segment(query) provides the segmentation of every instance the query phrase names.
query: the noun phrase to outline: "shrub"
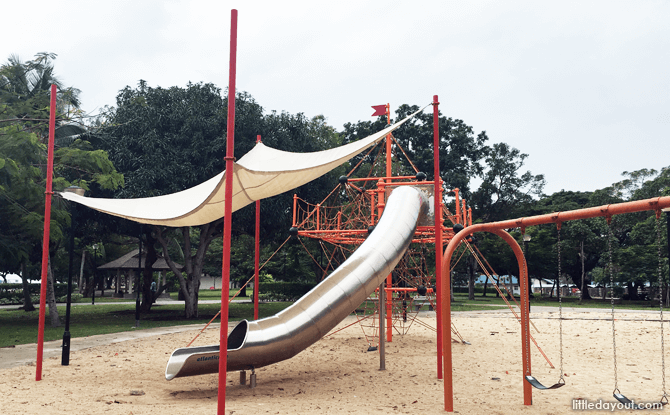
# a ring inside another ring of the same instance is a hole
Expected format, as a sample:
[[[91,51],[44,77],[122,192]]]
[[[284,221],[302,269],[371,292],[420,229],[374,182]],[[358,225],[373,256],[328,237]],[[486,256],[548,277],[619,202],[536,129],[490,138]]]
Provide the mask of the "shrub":
[[[0,298],[13,299],[22,303],[23,299],[23,284],[0,284]],[[67,295],[67,283],[54,283],[55,295],[58,301],[59,298]],[[30,286],[31,298],[38,298],[35,302],[39,302],[39,296],[41,288],[40,283],[31,283]],[[72,287],[74,292],[76,285]],[[15,302],[12,304],[19,304],[19,302]]]
[[[80,302],[82,301],[84,297],[82,294],[76,293],[72,293],[71,296],[71,303],[75,303]],[[57,302],[62,303],[66,303],[67,301],[67,295],[62,296],[57,298]]]
[[[295,301],[312,289],[317,284],[313,283],[293,282],[265,282],[259,284],[259,300],[268,299],[272,301]]]

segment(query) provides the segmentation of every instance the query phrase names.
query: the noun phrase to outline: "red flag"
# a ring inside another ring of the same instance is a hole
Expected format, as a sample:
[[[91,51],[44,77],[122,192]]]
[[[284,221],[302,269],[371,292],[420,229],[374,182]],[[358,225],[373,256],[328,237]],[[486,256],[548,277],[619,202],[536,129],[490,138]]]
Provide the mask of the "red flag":
[[[380,105],[376,106],[372,106],[372,108],[376,111],[370,116],[377,116],[386,115],[386,105]]]

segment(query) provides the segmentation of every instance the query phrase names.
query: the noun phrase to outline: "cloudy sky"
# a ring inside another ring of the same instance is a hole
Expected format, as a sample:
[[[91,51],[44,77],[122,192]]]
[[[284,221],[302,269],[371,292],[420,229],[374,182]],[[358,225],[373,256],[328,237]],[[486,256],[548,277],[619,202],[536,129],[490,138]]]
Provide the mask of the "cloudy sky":
[[[56,73],[66,85],[81,89],[84,109],[94,113],[105,105],[114,105],[118,90],[144,79],[152,86],[184,86],[189,82],[211,82],[224,89],[228,82],[230,9],[239,10],[237,88],[249,92],[265,109],[324,116],[339,131],[344,123],[370,119],[371,105],[428,104],[437,93],[444,115],[461,119],[478,132],[484,130],[493,142],[505,142],[530,155],[524,168],[547,177],[546,194],[563,189],[589,191],[602,188],[622,179],[621,172],[670,166],[670,1],[449,1],[439,0],[391,1],[198,1],[172,0],[52,1],[32,0],[29,8],[18,1],[3,5],[3,23],[0,27],[0,58],[4,63],[11,53],[29,61],[36,52],[57,52]]]

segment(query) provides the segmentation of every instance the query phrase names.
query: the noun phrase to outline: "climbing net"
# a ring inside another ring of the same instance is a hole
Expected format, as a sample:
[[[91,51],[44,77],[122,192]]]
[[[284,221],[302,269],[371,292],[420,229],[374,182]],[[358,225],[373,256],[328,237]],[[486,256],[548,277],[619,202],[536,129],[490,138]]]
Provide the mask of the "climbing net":
[[[426,194],[433,195],[435,182],[424,182],[425,178],[407,158],[414,175],[383,177],[373,177],[374,173],[381,170],[375,167],[384,146],[380,146],[365,177],[354,177],[354,173],[362,164],[357,164],[347,176],[340,177],[338,185],[319,203],[312,203],[294,195],[292,231],[320,270],[322,279],[339,266],[367,237],[381,216],[386,199],[395,187],[409,184],[422,188]],[[409,248],[392,273],[392,284],[387,284],[387,314],[392,333],[402,335],[407,334],[413,325],[427,325],[418,317],[420,312],[436,310],[435,278],[433,272],[434,262],[429,266],[426,260],[429,253],[434,251],[435,235],[434,221],[431,217],[426,223],[420,223]],[[379,295],[378,290],[366,299],[356,310],[357,321],[370,348],[377,347],[379,340]],[[468,220],[464,202],[462,208],[454,215],[442,204],[442,217],[454,224],[467,224]],[[317,260],[301,238],[308,238],[318,241],[321,259]],[[445,246],[454,235],[453,228],[443,226],[442,239]],[[394,139],[396,155],[407,155]],[[456,329],[452,326],[452,332],[462,341]],[[428,326],[432,331],[437,328]]]

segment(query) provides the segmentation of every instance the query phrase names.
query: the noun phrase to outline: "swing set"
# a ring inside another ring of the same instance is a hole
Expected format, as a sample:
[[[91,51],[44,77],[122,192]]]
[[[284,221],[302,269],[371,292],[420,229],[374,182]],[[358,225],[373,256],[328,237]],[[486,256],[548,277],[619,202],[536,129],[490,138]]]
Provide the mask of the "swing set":
[[[599,217],[605,217],[608,224],[608,270],[611,288],[614,283],[614,269],[612,259],[612,234],[611,221],[612,217],[621,214],[653,210],[656,214],[656,227],[658,255],[658,285],[663,286],[660,223],[661,211],[670,208],[670,196],[643,200],[568,211],[469,226],[457,233],[449,243],[445,251],[442,264],[443,275],[446,280],[442,285],[441,298],[449,298],[450,275],[448,271],[451,267],[451,259],[459,244],[475,233],[480,232],[487,232],[495,234],[507,242],[516,256],[520,272],[521,304],[520,308],[521,322],[524,405],[532,405],[532,389],[545,390],[558,389],[566,384],[563,371],[563,315],[561,293],[558,289],[559,314],[560,377],[554,385],[546,386],[533,376],[531,370],[528,296],[529,292],[527,263],[523,251],[515,239],[505,230],[519,228],[524,235],[526,227],[544,224],[555,223],[557,227],[558,253],[558,273],[561,274],[561,224],[568,221]],[[443,340],[444,372],[444,399],[446,412],[454,412],[453,399],[452,357],[451,342]],[[618,388],[614,299],[611,294],[611,311],[614,375],[614,384],[613,397],[630,408],[642,409],[625,396]],[[665,363],[663,304],[662,299],[659,303],[661,325],[662,389],[660,403],[665,406],[668,402],[665,377]],[[451,324],[451,303],[447,301],[441,305],[442,323],[447,327]]]

